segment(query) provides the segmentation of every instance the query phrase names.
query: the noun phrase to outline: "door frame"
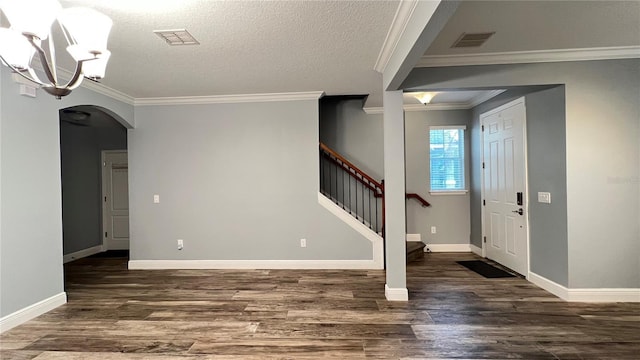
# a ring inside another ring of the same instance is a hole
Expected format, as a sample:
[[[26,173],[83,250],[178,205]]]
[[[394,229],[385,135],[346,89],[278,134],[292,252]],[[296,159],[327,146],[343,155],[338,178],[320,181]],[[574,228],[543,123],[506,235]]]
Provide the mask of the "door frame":
[[[107,192],[106,183],[107,185],[106,176],[108,175],[106,171],[106,154],[119,154],[123,153],[127,154],[128,159],[128,149],[123,149],[121,150],[101,150],[101,160],[100,164],[101,170],[101,198],[100,196],[101,207],[100,208],[102,221],[101,224],[101,229],[102,245],[103,251],[107,251],[108,249],[107,239],[104,235],[107,222],[107,212],[105,208],[106,201],[104,200]],[[130,233],[129,235],[129,245],[130,243]]]
[[[525,202],[524,207],[526,211],[525,224],[526,222],[526,246],[527,250],[526,267],[526,274],[522,274],[529,281],[531,271],[530,264],[531,249],[530,248],[530,234],[529,203],[528,162],[527,131],[526,101],[524,96],[523,96],[490,110],[484,112],[479,115],[479,121],[481,128],[484,126],[483,117],[502,111],[519,103],[523,104],[525,111],[525,115],[523,121],[523,136],[524,176],[525,182],[524,187],[524,196]],[[484,130],[481,130],[481,137],[480,148],[481,154],[481,201],[484,201],[485,197],[485,169],[482,165],[485,161],[484,154]],[[481,222],[482,236],[481,240],[482,248],[482,257],[487,259],[486,250],[486,221],[485,206],[481,203]]]

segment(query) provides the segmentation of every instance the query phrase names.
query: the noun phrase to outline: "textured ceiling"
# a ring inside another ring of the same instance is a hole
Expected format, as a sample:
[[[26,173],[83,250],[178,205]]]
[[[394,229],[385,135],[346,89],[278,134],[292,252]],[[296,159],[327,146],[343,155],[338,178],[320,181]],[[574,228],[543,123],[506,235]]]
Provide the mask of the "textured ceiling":
[[[89,6],[105,13],[115,21],[108,45],[113,54],[103,84],[136,98],[244,94],[316,91],[323,91],[330,95],[370,94],[367,105],[381,106],[381,76],[373,68],[400,1],[304,1],[122,0],[62,0],[63,6]],[[640,45],[640,1],[464,1],[424,55],[443,55]],[[171,47],[154,34],[153,30],[177,29],[186,28],[201,42],[199,46]],[[495,35],[480,48],[450,49],[451,44],[464,32],[481,32],[496,31]]]
[[[478,54],[479,53],[525,51],[558,49],[607,47],[640,45],[640,1],[620,1],[609,0],[605,1],[464,1],[424,55]],[[496,31],[495,33],[481,48],[450,48],[463,32],[471,33]]]
[[[64,7],[83,5],[92,7],[110,16],[115,21],[108,44],[112,54],[103,84],[136,98],[243,94],[312,91],[324,91],[328,94],[367,94],[381,91],[381,76],[373,68],[398,5],[398,1],[272,1],[136,0],[70,0],[61,2]],[[152,30],[175,29],[186,28],[202,44],[198,46],[169,46],[154,34]]]

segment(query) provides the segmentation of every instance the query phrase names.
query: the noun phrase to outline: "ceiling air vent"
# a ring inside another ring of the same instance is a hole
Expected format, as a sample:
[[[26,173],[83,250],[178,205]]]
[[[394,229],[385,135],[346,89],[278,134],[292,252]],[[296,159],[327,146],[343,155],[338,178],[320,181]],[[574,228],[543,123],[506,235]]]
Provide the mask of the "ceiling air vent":
[[[483,33],[463,33],[454,43],[451,47],[456,48],[479,47],[485,43],[495,32],[487,32]]]
[[[173,30],[158,30],[152,31],[161,38],[166,41],[166,43],[172,46],[185,45],[198,45],[200,44],[187,30],[183,29],[177,29]]]

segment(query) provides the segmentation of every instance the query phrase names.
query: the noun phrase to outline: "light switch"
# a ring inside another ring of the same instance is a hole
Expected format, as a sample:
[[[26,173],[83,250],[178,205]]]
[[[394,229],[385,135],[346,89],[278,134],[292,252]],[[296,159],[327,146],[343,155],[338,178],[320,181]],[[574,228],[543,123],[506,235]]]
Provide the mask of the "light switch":
[[[160,199],[159,194],[158,196],[157,194],[153,196],[153,202],[155,203],[159,203],[160,201]]]
[[[548,192],[538,192],[538,202],[541,203],[551,203],[551,194]]]

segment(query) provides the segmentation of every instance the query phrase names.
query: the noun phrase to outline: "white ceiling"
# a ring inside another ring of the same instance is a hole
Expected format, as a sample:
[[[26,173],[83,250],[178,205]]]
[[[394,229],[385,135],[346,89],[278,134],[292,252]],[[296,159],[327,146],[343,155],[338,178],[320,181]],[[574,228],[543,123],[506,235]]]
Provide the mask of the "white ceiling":
[[[367,105],[381,106],[381,75],[373,69],[400,1],[327,1],[234,1],[178,0],[61,0],[63,6],[90,6],[110,16],[115,21],[109,43],[112,55],[103,84],[135,98],[144,98],[323,91],[330,95],[370,94]],[[433,56],[557,49],[640,45],[640,1],[464,1],[424,55]],[[154,34],[153,30],[174,29],[185,28],[202,44],[198,46],[171,47]],[[464,32],[480,32],[495,31],[495,35],[481,48],[451,49],[451,44]],[[455,93],[450,102],[461,102]]]
[[[109,1],[87,0],[61,0],[64,7],[83,5],[90,6],[110,16],[115,21],[108,44],[112,54],[103,84],[135,98],[324,91],[330,95],[353,94],[367,94],[381,87],[381,75],[373,70],[379,52],[398,5],[398,1],[217,1],[195,0],[113,0]],[[185,28],[202,44],[198,46],[169,46],[155,34],[152,30],[175,29]]]
[[[479,54],[477,53],[529,51],[557,49],[610,47],[640,45],[640,1],[609,1],[466,1],[462,3],[424,55]],[[485,44],[478,48],[450,48],[462,33],[492,32],[496,32]]]

